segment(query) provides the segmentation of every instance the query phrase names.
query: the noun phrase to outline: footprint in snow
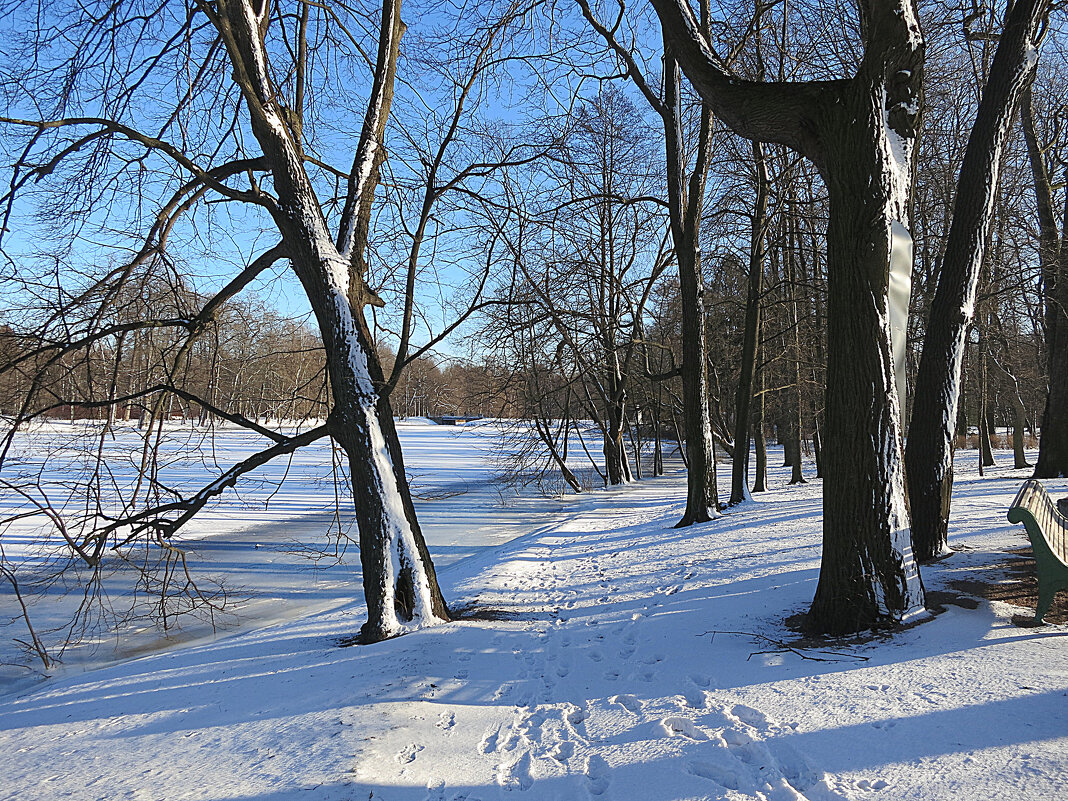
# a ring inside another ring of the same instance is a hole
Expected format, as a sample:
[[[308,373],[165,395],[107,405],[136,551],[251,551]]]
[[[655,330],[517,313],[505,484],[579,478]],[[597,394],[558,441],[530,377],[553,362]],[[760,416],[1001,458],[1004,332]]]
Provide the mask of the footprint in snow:
[[[574,754],[575,748],[574,744],[569,741],[560,741],[553,749],[551,754],[554,759],[562,764],[567,763]]]
[[[729,754],[718,752],[712,752],[708,757],[692,761],[688,766],[688,770],[691,774],[711,781],[727,789],[750,794],[756,791],[756,787],[745,766]]]
[[[689,680],[695,685],[700,688],[708,688],[711,684],[711,679],[708,675],[701,673],[694,673],[689,675]]]
[[[533,779],[530,773],[531,763],[531,755],[529,751],[524,751],[514,762],[499,764],[497,774],[497,782],[503,789],[526,791],[533,785]]]
[[[610,783],[610,767],[604,758],[595,754],[589,756],[586,763],[585,770],[588,785],[590,793],[594,796],[599,796],[605,793]]]
[[[419,744],[407,744],[401,751],[396,754],[395,759],[399,764],[408,764],[414,761],[418,753],[424,749],[424,746]]]
[[[880,791],[885,789],[890,786],[885,780],[880,779],[874,780],[862,779],[854,783],[857,789],[869,791]]]
[[[618,704],[631,713],[637,715],[641,713],[643,706],[637,697],[631,694],[620,694],[610,698],[610,703]]]
[[[694,709],[703,709],[707,708],[708,704],[707,694],[703,690],[695,689],[687,689],[681,694],[685,706]]]
[[[731,713],[742,722],[761,731],[765,731],[770,728],[772,724],[764,714],[758,710],[743,704],[738,704],[731,707]]]
[[[453,713],[443,712],[439,717],[439,719],[435,725],[444,732],[449,732],[455,727],[455,716]]]
[[[573,736],[584,740],[588,738],[586,727],[586,722],[589,717],[589,711],[571,704],[567,704],[565,708],[563,719],[567,728],[568,728]]]
[[[722,733],[723,738],[730,747],[741,748],[751,745],[758,741],[750,733],[744,730],[727,728]]]
[[[501,731],[501,727],[497,726],[486,730],[479,744],[479,751],[484,754],[488,754],[497,750]]]
[[[732,753],[739,759],[750,767],[754,774],[771,775],[769,771],[777,767],[777,761],[768,748],[765,742],[752,736],[749,731],[737,731],[725,730],[722,735]]]
[[[442,780],[431,778],[427,784],[427,792],[426,801],[445,801],[446,783]]]
[[[768,747],[772,752],[779,769],[790,785],[798,791],[804,793],[820,781],[821,777],[804,756],[790,745],[780,739],[767,743]]]
[[[708,735],[696,727],[693,721],[688,718],[676,716],[661,719],[661,725],[665,732],[670,736],[682,736],[695,741],[703,741],[709,739]]]

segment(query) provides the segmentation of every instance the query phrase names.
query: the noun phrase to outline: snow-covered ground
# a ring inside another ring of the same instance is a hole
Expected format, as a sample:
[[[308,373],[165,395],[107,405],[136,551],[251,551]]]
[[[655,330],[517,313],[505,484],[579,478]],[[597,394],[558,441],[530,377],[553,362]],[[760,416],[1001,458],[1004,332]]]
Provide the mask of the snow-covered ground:
[[[888,637],[793,650],[784,619],[807,608],[819,567],[820,481],[790,488],[776,469],[771,491],[707,524],[676,530],[685,478],[678,474],[558,503],[532,501],[522,511],[527,531],[442,568],[441,577],[454,607],[475,610],[456,622],[369,647],[337,647],[362,622],[359,604],[350,599],[236,635],[166,650],[83,673],[63,675],[0,699],[0,794],[15,799],[149,799],[467,801],[498,799],[792,799],[1044,799],[1058,797],[1068,785],[1068,628],[1015,628],[1012,607],[981,601],[974,610],[951,604],[931,621]],[[1004,513],[1024,475],[1003,466],[977,477],[973,452],[959,453],[951,543],[959,553],[923,571],[929,591],[964,580],[997,581],[1004,577],[1005,550],[1027,544]],[[456,465],[466,464],[461,438],[454,441]],[[476,514],[481,526],[494,527],[493,511]],[[1055,495],[1068,490],[1063,481],[1048,484]]]

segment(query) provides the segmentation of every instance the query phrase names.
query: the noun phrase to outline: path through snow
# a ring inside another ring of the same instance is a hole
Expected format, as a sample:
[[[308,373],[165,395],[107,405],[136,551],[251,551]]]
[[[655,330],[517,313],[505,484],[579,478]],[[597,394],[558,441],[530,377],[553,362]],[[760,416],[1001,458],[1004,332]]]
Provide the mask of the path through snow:
[[[935,620],[886,639],[840,645],[841,661],[813,662],[731,631],[789,638],[783,618],[806,607],[814,589],[819,557],[819,484],[780,488],[710,524],[676,530],[683,479],[674,477],[592,495],[574,506],[574,515],[443,571],[450,598],[478,612],[455,623],[370,647],[338,648],[337,640],[358,630],[359,607],[324,612],[212,643],[149,656],[54,682],[0,703],[0,763],[5,791],[12,799],[177,799],[402,801],[771,799],[1048,799],[1068,784],[1068,642],[1065,627],[1019,630],[1008,621],[1014,609],[983,603],[974,611],[952,606]],[[924,573],[929,589],[965,575],[996,580],[991,553],[1022,541],[1001,516],[1018,482],[1007,472],[959,486],[953,544],[968,549]]]

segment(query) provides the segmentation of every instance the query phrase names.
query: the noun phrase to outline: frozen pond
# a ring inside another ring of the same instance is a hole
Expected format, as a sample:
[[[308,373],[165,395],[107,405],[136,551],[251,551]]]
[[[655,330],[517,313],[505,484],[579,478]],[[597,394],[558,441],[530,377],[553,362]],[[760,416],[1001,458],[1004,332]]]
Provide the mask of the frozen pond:
[[[235,601],[234,614],[217,617],[218,633],[206,622],[187,619],[165,635],[149,619],[128,621],[120,638],[105,625],[62,654],[63,670],[80,669],[233,630],[257,627],[304,614],[344,606],[362,598],[355,518],[344,492],[335,452],[325,439],[259,469],[177,533],[172,541],[187,552],[191,574],[223,585]],[[399,421],[398,426],[419,519],[438,570],[551,523],[577,502],[574,498],[549,498],[532,489],[519,492],[497,479],[498,432],[492,425],[440,426],[421,420]],[[167,431],[162,447],[169,455],[161,474],[168,485],[188,490],[206,483],[210,472],[237,462],[264,447],[264,439],[245,431],[218,428],[208,437],[201,431],[177,428]],[[55,486],[77,475],[85,467],[79,450],[70,447],[72,430],[60,424],[22,443],[16,462],[4,474],[41,472],[42,480]],[[38,679],[30,670],[35,661],[13,640],[27,637],[10,585],[0,583],[0,692]],[[42,593],[28,611],[50,650],[57,649],[82,592],[76,584],[59,582]],[[6,560],[22,572],[35,559],[39,522],[11,525],[0,537]],[[105,444],[116,455],[108,463],[120,478],[136,472],[128,450],[135,432],[119,430],[118,439]],[[129,576],[115,573],[104,579],[109,591],[121,597]],[[7,513],[24,502],[7,491],[0,498],[0,506]],[[121,601],[106,617],[121,616]],[[22,573],[23,591],[35,589]],[[53,461],[46,464],[41,455],[50,451]]]

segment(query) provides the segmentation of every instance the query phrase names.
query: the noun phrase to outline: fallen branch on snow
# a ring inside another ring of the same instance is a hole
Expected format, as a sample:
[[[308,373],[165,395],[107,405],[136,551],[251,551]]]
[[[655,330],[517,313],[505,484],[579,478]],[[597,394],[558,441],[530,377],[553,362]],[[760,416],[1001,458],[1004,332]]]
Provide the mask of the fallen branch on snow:
[[[716,634],[743,636],[749,637],[769,643],[776,647],[771,650],[754,652],[749,655],[748,660],[757,655],[791,652],[804,660],[822,662],[868,661],[869,657],[848,653],[800,647],[763,635],[751,632],[718,630],[710,630],[696,636],[712,635],[712,642]],[[830,656],[814,656],[813,654],[825,654]]]

